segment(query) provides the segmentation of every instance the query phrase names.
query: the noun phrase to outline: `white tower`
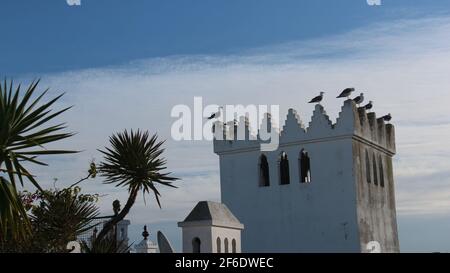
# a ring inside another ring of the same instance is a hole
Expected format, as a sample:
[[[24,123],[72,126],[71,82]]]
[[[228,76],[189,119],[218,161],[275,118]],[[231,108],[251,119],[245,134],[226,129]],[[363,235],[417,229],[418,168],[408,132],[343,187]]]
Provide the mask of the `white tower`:
[[[309,127],[304,126],[294,110],[289,111],[285,124],[279,135],[279,148],[275,151],[261,151],[262,140],[260,136],[238,140],[234,136],[229,140],[220,140],[220,136],[214,140],[214,150],[220,159],[221,201],[228,206],[246,227],[242,234],[243,252],[368,252],[368,243],[375,241],[379,243],[382,252],[399,252],[394,189],[393,160],[395,153],[395,132],[393,124],[386,124],[384,118],[377,118],[374,112],[369,113],[363,108],[358,108],[352,100],[347,100],[342,108],[336,123],[332,123],[321,105],[316,105]],[[248,125],[239,123],[237,131],[243,129],[249,135]],[[272,128],[270,119],[266,119],[266,123],[268,128]],[[228,134],[227,127],[223,126],[224,135]],[[216,124],[219,133],[222,126]]]
[[[210,201],[201,201],[193,209],[183,222],[179,222],[178,226],[182,228],[183,248],[184,253],[241,253],[241,232],[244,227],[239,221],[224,204]]]

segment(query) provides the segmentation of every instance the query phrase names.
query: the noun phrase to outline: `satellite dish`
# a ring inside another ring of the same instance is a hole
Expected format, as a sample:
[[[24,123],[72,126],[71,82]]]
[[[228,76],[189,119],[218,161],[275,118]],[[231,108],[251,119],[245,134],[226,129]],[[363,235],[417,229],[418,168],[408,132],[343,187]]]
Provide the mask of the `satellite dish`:
[[[173,249],[170,243],[164,234],[160,231],[158,231],[157,234],[157,240],[159,248],[160,253],[174,253]]]

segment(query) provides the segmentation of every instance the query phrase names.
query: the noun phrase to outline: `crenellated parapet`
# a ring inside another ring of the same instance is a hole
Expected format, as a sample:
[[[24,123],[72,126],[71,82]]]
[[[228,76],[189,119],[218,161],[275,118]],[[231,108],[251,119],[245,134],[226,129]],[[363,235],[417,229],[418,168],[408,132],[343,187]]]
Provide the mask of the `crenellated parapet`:
[[[378,118],[374,112],[367,113],[364,109],[360,108],[356,110],[358,110],[358,117],[357,115],[358,122],[355,129],[355,134],[366,140],[379,146],[389,151],[393,154],[395,154],[395,130],[393,124],[386,124],[383,118]]]
[[[331,121],[323,106],[318,103],[315,107],[311,120],[306,128],[296,111],[290,108],[281,131],[278,131],[273,125],[271,114],[265,114],[262,122],[258,128],[258,133],[256,136],[252,135],[248,118],[241,117],[239,121],[229,122],[225,124],[218,122],[215,123],[215,129],[220,128],[218,133],[215,134],[214,147],[214,151],[218,154],[246,149],[250,150],[259,149],[262,143],[268,143],[268,135],[278,138],[279,145],[299,144],[305,142],[325,141],[346,138],[351,138],[365,143],[392,155],[395,155],[395,130],[393,124],[386,124],[382,118],[378,118],[374,112],[368,112],[363,108],[358,108],[353,100],[345,100],[335,124]]]

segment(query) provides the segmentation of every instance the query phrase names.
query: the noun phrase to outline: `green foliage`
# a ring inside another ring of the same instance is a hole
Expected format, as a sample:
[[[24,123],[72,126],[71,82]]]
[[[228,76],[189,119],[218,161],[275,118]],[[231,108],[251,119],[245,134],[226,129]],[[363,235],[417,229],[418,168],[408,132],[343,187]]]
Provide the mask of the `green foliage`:
[[[0,231],[8,231],[13,230],[17,231],[21,230],[24,232],[4,232],[5,235],[0,237],[0,246],[4,243],[7,235],[17,241],[23,239],[29,232],[30,224],[27,217],[22,217],[27,214],[12,184],[8,181],[0,176]],[[3,234],[0,232],[1,236]]]
[[[16,240],[9,238],[4,247],[3,251],[14,252],[57,252],[55,253],[67,252],[66,247],[67,243],[76,239],[78,236],[92,227],[93,218],[99,215],[99,211],[96,205],[98,198],[98,194],[80,194],[81,189],[79,186],[71,188],[37,191],[33,193],[26,191],[20,193],[20,199],[30,216],[31,224],[31,234],[23,240]]]
[[[19,218],[20,222],[14,221],[15,224],[21,225],[23,221],[30,219],[30,231],[25,237],[15,237],[10,233],[3,237],[0,243],[0,252],[41,252],[45,253],[52,252],[67,252],[66,247],[68,242],[75,240],[78,236],[92,227],[93,223],[94,217],[98,216],[98,209],[96,204],[99,198],[99,194],[87,194],[81,193],[81,189],[78,184],[96,175],[96,167],[94,162],[92,162],[88,171],[88,175],[77,182],[66,188],[60,189],[56,188],[47,190],[38,190],[34,192],[24,191],[19,193],[17,202],[19,202],[29,218]],[[14,190],[12,186],[9,187]]]
[[[3,87],[0,83],[0,167],[6,166],[6,169],[0,169],[7,174],[11,182],[16,189],[16,175],[23,187],[23,177],[26,177],[36,188],[40,189],[39,185],[30,172],[23,166],[23,162],[27,162],[45,166],[47,164],[37,159],[38,155],[48,155],[74,153],[74,151],[60,150],[46,150],[43,145],[70,137],[73,133],[61,133],[66,127],[64,123],[48,126],[45,124],[72,107],[68,107],[54,113],[50,108],[62,95],[60,95],[39,107],[38,104],[47,92],[47,89],[33,101],[30,100],[39,82],[39,81],[31,83],[23,96],[20,95],[20,83],[17,87],[14,92],[12,80],[8,86],[5,79]]]
[[[37,196],[38,203],[31,208],[31,219],[34,232],[41,242],[45,240],[47,247],[46,252],[62,252],[66,251],[66,246],[69,241],[76,240],[77,236],[90,229],[94,217],[98,216],[99,212],[96,203],[99,195],[81,194],[79,187],[74,187],[61,190],[48,190],[41,192],[37,192],[33,195]],[[26,197],[30,196],[30,192],[24,196]]]
[[[98,195],[81,194],[78,184],[87,179],[97,175],[96,164],[91,163],[88,176],[64,189],[43,190],[32,174],[28,171],[26,163],[47,166],[38,156],[74,153],[76,151],[46,149],[44,145],[70,137],[73,133],[63,133],[66,128],[64,123],[48,125],[58,116],[72,107],[70,107],[54,112],[50,109],[62,95],[56,97],[45,103],[40,103],[47,90],[32,100],[39,81],[32,82],[22,95],[21,86],[13,87],[13,82],[5,81],[0,86],[0,252],[67,252],[66,244],[91,227],[93,217],[99,214],[96,204]],[[112,239],[110,235],[116,224],[128,214],[140,190],[144,194],[153,192],[160,208],[159,192],[155,184],[173,187],[172,182],[178,179],[165,172],[166,160],[161,156],[164,151],[161,147],[164,142],[158,142],[156,134],[150,137],[148,132],[129,132],[125,131],[110,137],[111,148],[102,151],[104,159],[99,168],[98,173],[105,178],[105,183],[112,183],[128,189],[129,194],[127,202],[121,211],[117,210],[112,220],[106,223],[90,248],[84,245],[85,252],[98,253],[125,252],[130,248]],[[32,193],[25,191],[18,195],[17,182],[24,187],[24,181],[28,181],[39,190]]]
[[[24,163],[29,163],[46,166],[46,164],[37,158],[41,155],[49,155],[73,153],[75,151],[45,149],[44,145],[67,138],[74,134],[61,132],[66,128],[64,123],[53,125],[48,125],[54,118],[71,108],[70,107],[54,112],[50,108],[62,95],[56,97],[48,102],[40,104],[47,90],[32,100],[33,95],[40,81],[32,82],[22,96],[21,91],[21,84],[14,88],[13,83],[5,81],[0,86],[0,173],[5,173],[0,182],[0,199],[3,203],[0,216],[0,236],[5,239],[10,231],[13,237],[23,237],[29,232],[27,217],[17,197],[17,179],[23,187],[25,177],[37,188],[41,189],[40,185],[25,167]]]

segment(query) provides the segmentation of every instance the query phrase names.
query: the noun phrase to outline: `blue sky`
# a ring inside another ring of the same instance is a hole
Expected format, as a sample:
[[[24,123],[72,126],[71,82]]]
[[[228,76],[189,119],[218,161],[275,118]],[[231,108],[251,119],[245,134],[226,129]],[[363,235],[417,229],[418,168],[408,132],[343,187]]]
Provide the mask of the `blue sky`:
[[[405,17],[418,17],[450,9],[450,2],[443,0],[426,1],[414,0],[383,0],[381,6],[368,6],[365,0],[347,0],[341,1],[319,0],[285,0],[281,1],[265,0],[230,0],[224,1],[184,0],[159,1],[139,0],[130,1],[116,0],[81,0],[81,6],[68,6],[65,0],[32,1],[26,0],[2,0],[0,4],[3,22],[0,27],[6,40],[0,44],[1,59],[0,74],[14,76],[24,73],[53,72],[84,68],[123,64],[136,59],[195,54],[228,54],[258,47],[342,33],[351,29],[372,23]]]
[[[170,169],[182,179],[177,190],[163,189],[162,211],[149,196],[145,205],[141,196],[129,216],[132,222],[131,237],[133,241],[140,240],[141,227],[148,223],[151,230],[160,229],[166,232],[176,248],[180,249],[181,232],[176,225],[199,200],[219,200],[219,162],[210,142],[177,142],[170,139],[171,107],[180,103],[192,105],[194,96],[202,95],[206,104],[279,104],[284,114],[290,106],[297,110],[306,125],[314,108],[305,102],[322,89],[332,94],[325,98],[324,106],[332,119],[336,118],[341,106],[333,95],[349,85],[366,91],[366,97],[374,101],[377,114],[393,113],[396,128],[398,153],[395,158],[396,195],[401,251],[450,251],[450,176],[449,152],[450,122],[448,107],[450,84],[447,77],[450,66],[450,1],[382,0],[382,6],[368,6],[365,0],[330,1],[320,0],[302,1],[298,0],[156,1],[81,0],[81,6],[68,6],[65,0],[32,1],[18,0],[1,0],[0,7],[2,15],[0,53],[0,78],[13,76],[16,81],[26,82],[35,77],[42,78],[41,88],[50,87],[50,94],[68,92],[58,106],[75,105],[63,118],[78,135],[58,146],[83,150],[79,155],[48,158],[49,168],[36,168],[34,173],[48,186],[52,186],[52,178],[57,177],[61,185],[68,185],[82,177],[90,160],[101,158],[96,149],[104,146],[110,133],[127,128],[143,128],[167,138],[167,157]],[[85,184],[85,191],[107,193],[100,205],[105,214],[110,212],[110,204],[117,197],[125,202],[126,190],[102,184],[100,178]],[[187,160],[194,152],[197,160]]]

